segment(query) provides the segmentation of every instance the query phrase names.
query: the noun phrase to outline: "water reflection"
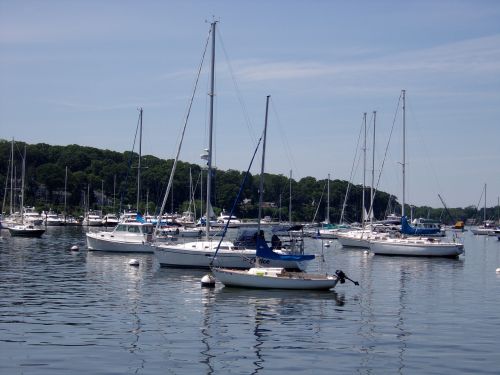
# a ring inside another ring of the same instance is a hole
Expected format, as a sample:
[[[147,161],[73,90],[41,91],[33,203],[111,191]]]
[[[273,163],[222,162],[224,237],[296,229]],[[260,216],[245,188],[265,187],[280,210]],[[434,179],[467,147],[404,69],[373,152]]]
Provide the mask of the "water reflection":
[[[329,336],[330,321],[343,318],[335,315],[344,310],[338,308],[345,305],[345,297],[343,293],[329,292],[237,289],[218,286],[214,289],[202,289],[203,310],[202,333],[201,337],[202,347],[200,352],[207,374],[228,370],[216,359],[233,353],[237,358],[231,363],[245,373],[258,374],[266,367],[266,360],[277,352],[299,350],[307,350],[309,341],[314,342],[316,336]],[[251,353],[247,351],[248,346],[252,348]],[[323,326],[328,330],[323,333]]]

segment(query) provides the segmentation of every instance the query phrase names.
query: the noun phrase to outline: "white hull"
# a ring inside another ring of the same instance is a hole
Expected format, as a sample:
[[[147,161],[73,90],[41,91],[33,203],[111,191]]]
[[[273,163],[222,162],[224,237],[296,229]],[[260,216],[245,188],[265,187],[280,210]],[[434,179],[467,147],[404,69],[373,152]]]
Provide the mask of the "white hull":
[[[168,267],[203,268],[210,268],[212,259],[217,247],[219,241],[216,240],[212,241],[201,241],[189,242],[182,244],[175,244],[159,243],[155,244],[154,249],[155,256],[161,266]],[[244,249],[235,250],[232,242],[223,241],[214,261],[214,265],[220,267],[246,269],[251,268],[255,263],[255,258],[256,250]],[[289,269],[305,269],[305,262],[270,260],[265,259],[260,262],[267,266],[288,268]]]
[[[495,229],[491,228],[483,228],[477,227],[479,228],[471,228],[471,232],[476,235],[494,235],[494,233]]]
[[[316,290],[328,290],[334,288],[339,280],[336,276],[314,275],[298,272],[280,272],[274,268],[265,268],[257,268],[249,270],[238,270],[230,269],[212,268],[212,272],[217,279],[226,286],[249,288],[268,289]]]
[[[425,238],[416,238],[412,239],[398,239],[376,240],[370,242],[370,251],[375,254],[386,255],[414,256],[435,257],[456,257],[463,253],[463,245],[459,243],[447,242],[440,242],[437,240],[432,241]]]
[[[118,252],[150,253],[153,253],[153,248],[150,242],[140,239],[117,239],[111,237],[112,232],[100,232],[96,233],[87,233],[86,237],[87,239],[87,246],[89,250],[95,251]]]
[[[365,232],[362,236],[360,233],[346,232],[341,233],[337,233],[337,240],[341,243],[343,247],[349,247],[366,248],[366,249],[370,248],[370,232]]]
[[[322,230],[320,229],[317,234],[319,238],[326,239],[338,239],[338,230],[330,230],[332,229]]]

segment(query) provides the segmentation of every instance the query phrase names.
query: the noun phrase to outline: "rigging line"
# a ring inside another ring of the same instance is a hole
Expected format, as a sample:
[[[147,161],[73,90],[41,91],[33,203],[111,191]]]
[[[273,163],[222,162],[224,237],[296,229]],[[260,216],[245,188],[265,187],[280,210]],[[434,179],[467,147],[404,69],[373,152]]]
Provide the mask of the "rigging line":
[[[227,51],[226,51],[219,28],[216,32],[219,38],[220,45],[226,59],[226,61],[233,83],[239,103],[242,108],[244,119],[251,138],[255,145],[257,141],[250,117],[242,95],[235,77],[234,71],[230,62]]]
[[[291,169],[296,171],[298,175],[302,175],[301,174],[297,166],[293,157],[286,133],[283,129],[277,110],[274,104],[274,99],[270,97],[271,108],[272,108],[277,120],[277,126],[282,135],[283,136],[279,138],[283,143],[287,159],[292,167]]]
[[[164,197],[160,211],[158,216],[162,217],[172,185],[175,172],[185,133],[190,115],[192,106],[197,89],[199,80],[201,73],[206,52],[207,51],[208,39],[207,40],[205,47],[199,67],[194,86],[192,95],[189,102],[188,109],[185,119],[180,140],[178,146],[176,156],[174,160],[171,172],[170,177]],[[158,219],[156,228],[155,233],[158,231],[162,221]]]
[[[358,156],[359,144],[361,139],[361,135],[363,130],[363,121],[362,121],[359,132],[357,142],[355,149],[355,153],[352,164],[349,178],[348,183],[346,190],[346,194],[345,195],[341,213],[340,224],[342,224],[344,220],[345,209],[347,202],[348,195],[350,190],[350,186],[353,180],[355,167]],[[358,160],[358,164],[359,166],[359,162]]]
[[[378,190],[379,185],[381,178],[382,173],[385,163],[390,143],[395,126],[396,121],[399,110],[402,97],[402,93],[400,93],[396,110],[394,116],[392,125],[388,140],[386,146],[383,160],[382,161],[378,177],[376,186],[374,190],[372,202],[370,206],[369,216],[370,216],[373,209],[373,202],[375,199],[376,194]],[[389,200],[389,204],[391,195],[390,193]]]
[[[434,179],[439,190],[439,191],[443,191],[439,181],[437,172],[436,171],[435,164],[431,163],[428,157],[430,154],[429,150],[426,143],[424,142],[424,138],[422,134],[421,130],[419,126],[415,126],[416,130],[424,149],[424,156],[426,163],[427,161],[428,168],[432,169]],[[413,110],[410,101],[410,105],[407,104],[407,108],[409,111],[411,116],[414,120],[413,123],[417,125],[419,125],[420,124],[416,121],[416,117]]]
[[[220,247],[223,240],[227,231],[230,221],[234,214],[234,212],[238,203],[244,187],[255,157],[259,148],[259,147],[264,135],[264,131],[259,139],[255,149],[247,170],[244,177],[239,189],[237,196],[234,201],[230,214],[229,218],[226,223],[224,228],[220,239],[215,252],[210,262],[210,266],[212,266]]]
[[[130,156],[127,165],[127,171],[125,179],[124,184],[120,184],[120,189],[119,193],[120,195],[119,212],[122,212],[122,206],[123,198],[127,184],[132,162],[133,153],[134,153],[137,136],[140,124],[140,116],[137,121],[136,128],[132,149],[130,152]]]
[[[210,40],[211,28],[210,28],[206,39],[202,54],[200,60],[198,68],[197,78],[193,84],[192,89],[193,94],[191,99],[186,106],[183,116],[184,119],[190,118],[189,117],[191,109],[194,99],[194,94],[196,93],[197,89],[198,82],[200,74],[200,68],[201,70],[205,59],[206,53],[208,49],[208,45]],[[180,126],[179,129],[176,140],[177,145],[182,135],[183,126]]]
[[[190,114],[192,105],[194,100],[194,96],[196,92],[199,79],[205,58],[208,47],[208,44],[210,40],[211,32],[211,28],[210,28],[207,36],[205,44],[200,61],[198,69],[197,77],[193,85],[192,93],[193,92],[191,99],[186,107],[184,114],[185,122],[188,119]],[[160,190],[162,190],[164,185],[168,185],[169,175],[170,174],[166,173],[164,181],[160,185]],[[182,135],[182,131],[183,127],[180,127],[176,140],[176,144],[179,144]],[[207,125],[206,120],[208,116],[205,115],[205,144],[207,135],[206,133]],[[207,99],[205,102],[205,114],[206,114],[208,106],[207,105]],[[172,155],[172,160],[176,159]],[[161,202],[161,197],[160,199],[157,203]],[[168,160],[165,161],[168,162]]]
[[[318,212],[319,210],[322,199],[327,186],[327,182],[325,182],[320,198],[318,204],[313,218],[311,222],[312,223],[314,223]]]

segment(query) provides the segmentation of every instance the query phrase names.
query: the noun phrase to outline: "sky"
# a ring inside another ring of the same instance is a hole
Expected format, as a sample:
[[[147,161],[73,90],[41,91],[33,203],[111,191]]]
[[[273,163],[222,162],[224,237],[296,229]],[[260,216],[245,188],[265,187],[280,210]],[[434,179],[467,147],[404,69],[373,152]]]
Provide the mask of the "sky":
[[[76,144],[124,152],[132,149],[139,107],[144,108],[142,153],[164,158],[174,158],[212,21],[217,19],[214,130],[214,164],[221,169],[246,170],[264,124],[266,95],[270,95],[266,157],[266,171],[299,179],[307,176],[363,182],[363,114],[367,112],[366,183],[371,184],[372,169],[379,188],[402,199],[402,114],[398,105],[402,89],[406,90],[406,203],[442,207],[439,193],[449,207],[484,206],[483,188],[487,185],[487,207],[496,206],[500,191],[500,1],[310,1],[255,0],[251,1],[78,1],[28,1],[0,0],[0,138],[55,145]],[[183,161],[202,164],[200,156],[208,143],[209,74],[210,62],[208,50],[194,99],[180,156]],[[375,132],[375,167],[372,168],[373,111],[376,111]],[[251,172],[258,173],[260,162],[255,162]]]

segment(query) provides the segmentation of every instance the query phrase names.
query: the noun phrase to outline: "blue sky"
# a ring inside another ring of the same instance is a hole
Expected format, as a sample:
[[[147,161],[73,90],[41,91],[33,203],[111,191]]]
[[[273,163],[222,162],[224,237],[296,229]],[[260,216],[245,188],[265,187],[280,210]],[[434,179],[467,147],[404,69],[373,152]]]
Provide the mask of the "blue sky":
[[[488,206],[496,205],[500,188],[500,1],[97,1],[0,1],[0,138],[63,145],[74,143],[119,151],[131,149],[140,106],[144,109],[143,153],[165,158],[173,158],[212,16],[218,18],[215,129],[215,163],[219,168],[245,170],[257,138],[263,127],[266,95],[271,95],[266,171],[302,178],[305,176],[348,180],[364,112],[377,111],[376,166],[378,176],[401,89],[407,90],[407,203],[440,207],[438,192],[450,207],[477,205],[485,182],[488,186]],[[196,163],[207,142],[208,64],[200,82],[180,159]],[[380,188],[401,198],[401,124],[398,118],[381,178]],[[368,140],[367,183],[371,178],[371,139]],[[353,182],[362,183],[362,165],[358,166]]]

